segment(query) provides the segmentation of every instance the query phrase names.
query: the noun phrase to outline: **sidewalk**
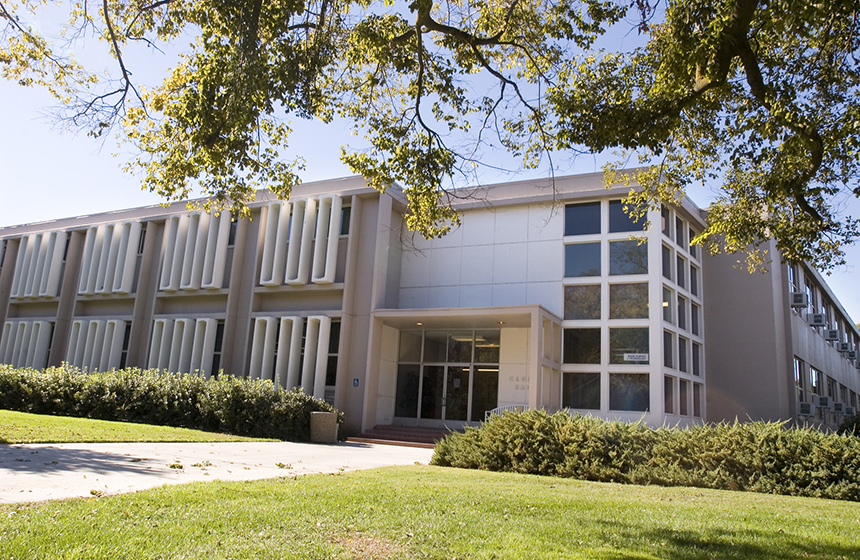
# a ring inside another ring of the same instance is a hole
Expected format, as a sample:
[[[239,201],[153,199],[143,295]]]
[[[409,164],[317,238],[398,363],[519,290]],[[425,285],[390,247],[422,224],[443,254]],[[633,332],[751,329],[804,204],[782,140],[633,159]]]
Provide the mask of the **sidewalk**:
[[[224,443],[124,443],[0,445],[0,503],[28,502],[137,491],[161,485],[214,480],[249,480],[319,473],[333,473],[395,465],[428,464],[434,450],[358,443],[341,443],[334,445],[280,442],[228,442]]]

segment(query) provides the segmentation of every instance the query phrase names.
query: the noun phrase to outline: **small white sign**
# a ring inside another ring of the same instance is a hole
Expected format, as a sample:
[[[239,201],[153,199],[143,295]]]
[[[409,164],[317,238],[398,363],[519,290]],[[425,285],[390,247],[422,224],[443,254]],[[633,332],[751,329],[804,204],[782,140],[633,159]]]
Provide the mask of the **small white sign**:
[[[645,362],[649,361],[649,353],[624,353],[623,358],[624,356],[624,361],[635,362]]]

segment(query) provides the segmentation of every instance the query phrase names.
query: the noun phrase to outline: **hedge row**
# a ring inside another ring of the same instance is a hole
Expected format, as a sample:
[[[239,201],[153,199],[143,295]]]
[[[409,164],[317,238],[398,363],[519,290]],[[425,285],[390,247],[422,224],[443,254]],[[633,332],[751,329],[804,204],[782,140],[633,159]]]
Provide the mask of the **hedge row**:
[[[684,429],[651,429],[641,423],[628,424],[572,415],[562,412],[550,415],[542,411],[527,411],[521,414],[509,413],[492,417],[479,428],[467,428],[466,433],[453,433],[437,444],[432,463],[437,465],[575,478],[583,480],[737,490],[860,501],[860,438],[848,435],[828,434],[809,428],[786,429],[784,423],[741,423],[700,426]]]
[[[196,375],[178,374],[132,368],[117,371],[85,373],[69,365],[38,371],[31,369],[16,369],[7,365],[0,365],[0,408],[25,412],[143,423],[223,432],[246,436],[273,438],[291,441],[307,441],[310,437],[310,414],[314,411],[336,411],[333,407],[298,390],[286,391],[267,381],[242,379],[226,375],[208,380]],[[338,413],[338,422],[342,422],[342,414]]]

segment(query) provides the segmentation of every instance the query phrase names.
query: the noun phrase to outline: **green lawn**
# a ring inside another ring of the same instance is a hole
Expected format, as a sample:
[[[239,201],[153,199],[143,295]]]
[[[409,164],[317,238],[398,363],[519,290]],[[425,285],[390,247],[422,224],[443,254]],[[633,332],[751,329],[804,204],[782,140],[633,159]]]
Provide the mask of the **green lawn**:
[[[272,441],[179,428],[58,416],[30,414],[5,410],[0,410],[0,444],[25,443],[121,442],[208,442],[231,441]]]
[[[641,487],[433,467],[416,466],[373,470],[334,476],[319,475],[244,483],[215,482],[166,487],[128,495],[0,507],[0,559],[140,559],[144,558],[269,559],[567,559],[745,559],[860,558],[860,503],[681,488]]]

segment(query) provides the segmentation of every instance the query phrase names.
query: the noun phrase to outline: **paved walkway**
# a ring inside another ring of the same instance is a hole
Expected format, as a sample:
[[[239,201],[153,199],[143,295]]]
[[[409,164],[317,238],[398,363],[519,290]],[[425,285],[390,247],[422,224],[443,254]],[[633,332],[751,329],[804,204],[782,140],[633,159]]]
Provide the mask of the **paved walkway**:
[[[433,450],[357,443],[342,443],[331,445],[279,442],[231,442],[227,443],[121,443],[0,445],[0,503],[27,502],[137,491],[166,484],[178,484],[200,480],[249,480],[317,473],[331,473],[396,465],[427,464],[432,456]]]

